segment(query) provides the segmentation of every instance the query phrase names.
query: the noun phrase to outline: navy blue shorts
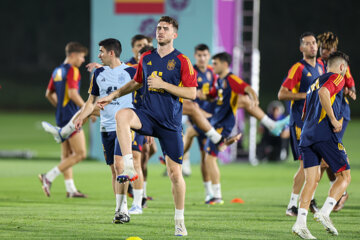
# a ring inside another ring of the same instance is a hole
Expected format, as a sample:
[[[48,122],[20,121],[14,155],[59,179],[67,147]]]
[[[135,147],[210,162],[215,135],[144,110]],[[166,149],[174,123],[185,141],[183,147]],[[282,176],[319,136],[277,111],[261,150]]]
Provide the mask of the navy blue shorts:
[[[117,131],[114,131],[110,132],[101,132],[102,141],[105,160],[107,165],[112,165],[114,162],[114,155],[122,156],[122,155],[119,144],[117,139],[116,132]]]
[[[141,129],[132,129],[142,135],[155,137],[159,139],[160,145],[164,155],[166,155],[172,160],[182,165],[183,153],[183,140],[182,129],[178,130],[173,130],[166,128],[160,124],[153,118],[148,114],[140,109],[132,109],[139,118],[142,125]]]
[[[290,143],[294,160],[299,160],[303,159],[300,152],[299,147],[300,138],[301,132],[302,129],[295,124],[290,126],[289,125],[290,135]]]
[[[194,124],[193,126],[192,124],[192,126],[198,134],[198,136],[196,136],[199,146],[200,150],[203,151],[204,149],[207,137],[203,131],[201,130]]]
[[[145,143],[145,137],[142,135],[134,131],[132,131],[132,150],[135,151],[142,152],[142,148],[144,143]]]
[[[215,157],[218,155],[218,149],[216,145],[208,138],[207,138],[205,146],[205,151],[209,154]],[[225,138],[229,136],[230,135],[233,128],[233,126],[231,127],[229,126],[225,127],[220,124],[222,123],[215,125],[214,127],[216,130],[218,132]]]
[[[342,143],[333,139],[329,139],[331,140],[316,143],[312,145],[305,147],[300,147],[301,152],[303,157],[304,164],[304,168],[307,168],[320,165],[322,157],[324,159],[334,173],[335,173],[350,169],[350,166],[347,159],[347,155],[344,147]]]
[[[343,118],[342,123],[342,129],[340,133],[337,134],[339,135],[341,140],[342,140],[346,129],[349,121]]]

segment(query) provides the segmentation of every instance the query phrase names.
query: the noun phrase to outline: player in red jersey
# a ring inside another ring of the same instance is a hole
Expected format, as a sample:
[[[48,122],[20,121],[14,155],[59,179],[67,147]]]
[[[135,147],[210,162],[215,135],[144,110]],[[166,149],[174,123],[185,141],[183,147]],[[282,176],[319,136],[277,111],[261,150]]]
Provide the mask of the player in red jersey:
[[[65,48],[66,58],[63,64],[62,64],[54,70],[46,92],[46,97],[53,106],[56,107],[56,124],[60,127],[64,127],[84,104],[84,102],[79,93],[79,89],[81,76],[78,69],[84,61],[88,51],[86,47],[76,42],[69,42]],[[86,149],[84,132],[81,129],[79,132],[75,133],[69,138],[63,141],[61,145],[61,163],[44,174],[39,174],[39,178],[42,184],[43,190],[46,196],[50,197],[50,190],[51,184],[59,174],[63,173],[65,180],[65,184],[67,191],[67,197],[87,197],[76,189],[73,178],[72,166],[81,161],[86,157]],[[43,122],[44,128],[48,127],[47,123]]]

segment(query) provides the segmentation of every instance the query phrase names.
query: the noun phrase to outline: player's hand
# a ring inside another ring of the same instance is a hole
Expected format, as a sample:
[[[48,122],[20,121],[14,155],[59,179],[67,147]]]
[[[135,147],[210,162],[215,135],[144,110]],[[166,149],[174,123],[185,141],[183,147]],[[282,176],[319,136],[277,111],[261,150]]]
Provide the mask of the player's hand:
[[[111,103],[113,99],[112,95],[108,95],[108,96],[102,98],[97,101],[97,107],[98,107],[102,110],[104,110],[104,107],[110,103]]]
[[[338,120],[334,119],[335,120],[331,120],[331,123],[333,127],[333,131],[336,133],[341,131],[342,129],[342,125]]]
[[[91,114],[90,119],[92,123],[96,122],[97,118],[96,116],[92,115]]]
[[[197,91],[197,95],[196,93],[198,99],[203,100],[207,100],[207,96],[205,95],[201,89],[198,89]]]
[[[98,63],[94,62],[87,64],[86,67],[89,72],[91,72],[95,69],[102,67],[102,65]]]
[[[84,122],[83,118],[81,118],[80,116],[76,118],[74,122],[75,127],[78,132],[81,128]]]
[[[148,86],[149,88],[160,89],[163,87],[164,83],[164,81],[158,76],[153,73],[154,74],[152,74],[147,78]]]
[[[350,89],[348,91],[348,96],[355,101],[356,99],[356,92],[354,90]]]
[[[154,139],[153,137],[149,136],[145,136],[146,143],[150,145],[151,144],[153,143]]]

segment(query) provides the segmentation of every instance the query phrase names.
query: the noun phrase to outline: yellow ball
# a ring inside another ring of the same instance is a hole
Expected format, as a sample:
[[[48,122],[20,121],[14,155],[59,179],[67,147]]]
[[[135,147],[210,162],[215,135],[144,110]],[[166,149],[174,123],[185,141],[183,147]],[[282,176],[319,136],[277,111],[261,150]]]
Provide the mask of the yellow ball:
[[[143,240],[141,238],[136,236],[137,237],[130,237],[125,240]]]

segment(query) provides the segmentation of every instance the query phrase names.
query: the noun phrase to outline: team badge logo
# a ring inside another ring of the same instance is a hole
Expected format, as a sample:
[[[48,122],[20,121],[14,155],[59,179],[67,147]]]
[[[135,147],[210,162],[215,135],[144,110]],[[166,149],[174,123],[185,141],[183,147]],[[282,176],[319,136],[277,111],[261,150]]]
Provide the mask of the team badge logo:
[[[176,67],[175,66],[176,63],[174,59],[170,60],[169,60],[167,65],[167,69],[171,71],[172,70]]]
[[[198,77],[197,81],[200,82],[202,82],[202,78],[200,77]]]

